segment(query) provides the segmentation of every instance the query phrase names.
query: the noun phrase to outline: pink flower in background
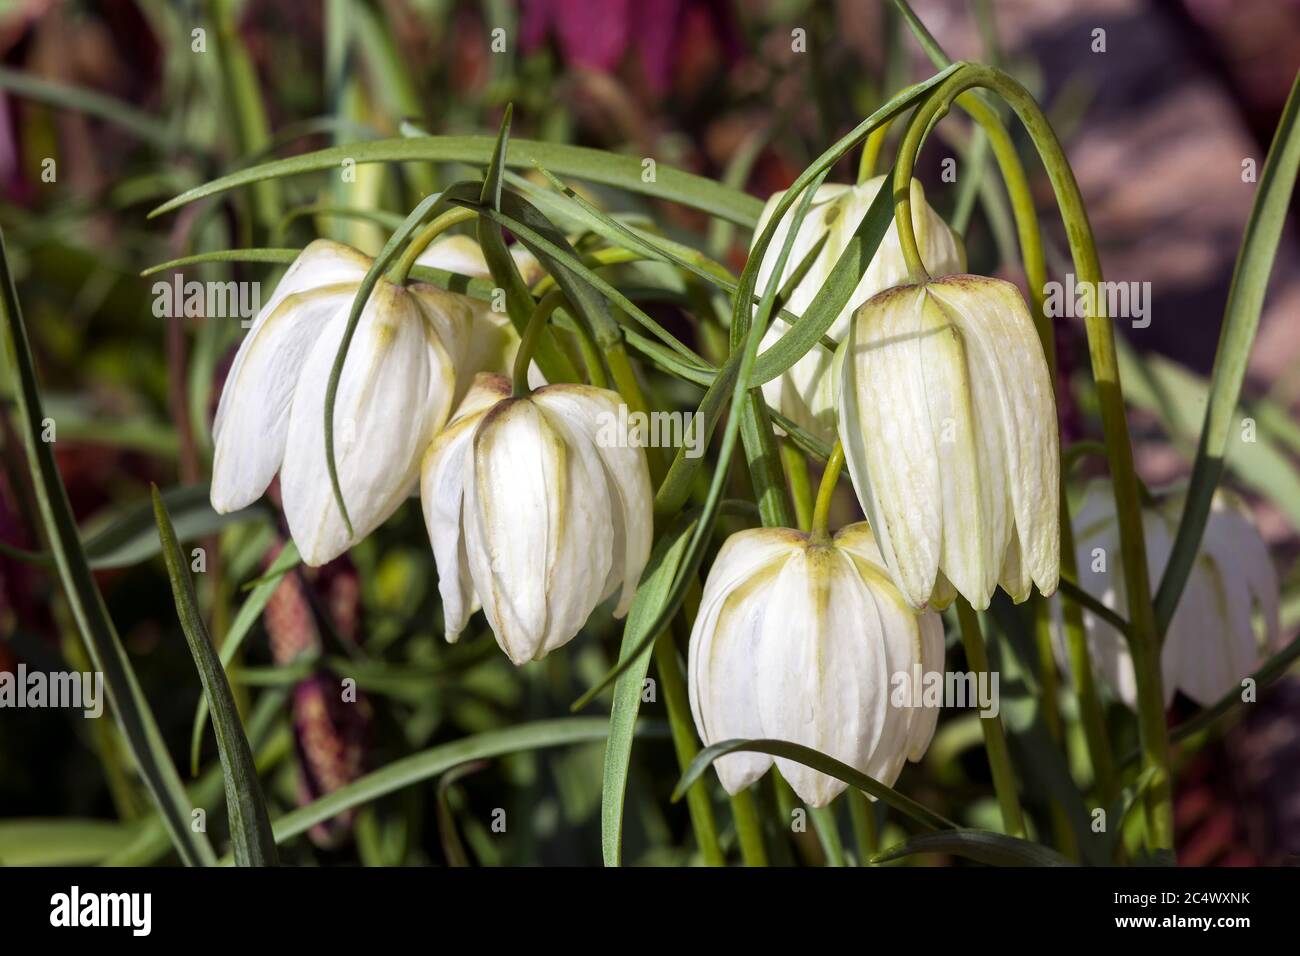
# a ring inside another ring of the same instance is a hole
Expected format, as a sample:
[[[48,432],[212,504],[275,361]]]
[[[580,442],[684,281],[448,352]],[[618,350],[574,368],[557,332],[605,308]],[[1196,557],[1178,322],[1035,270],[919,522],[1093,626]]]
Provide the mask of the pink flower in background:
[[[729,5],[723,0],[545,0],[524,0],[521,21],[521,48],[528,53],[540,47],[553,35],[567,64],[601,72],[613,72],[630,48],[635,48],[647,84],[655,94],[662,95],[670,89],[682,42],[687,35],[707,25],[730,60],[738,56],[740,49]]]

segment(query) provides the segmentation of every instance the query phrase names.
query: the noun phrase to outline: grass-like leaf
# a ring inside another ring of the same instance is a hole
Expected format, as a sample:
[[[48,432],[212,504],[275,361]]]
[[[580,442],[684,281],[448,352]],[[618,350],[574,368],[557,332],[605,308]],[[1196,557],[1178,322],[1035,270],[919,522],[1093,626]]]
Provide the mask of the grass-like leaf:
[[[237,864],[241,866],[274,866],[278,861],[264,798],[253,758],[223,666],[212,644],[198,607],[188,567],[161,496],[155,486],[152,490],[154,509],[163,553],[180,622],[200,676],[211,712],[223,771],[227,806],[233,850]]]
[[[1076,865],[1049,847],[1026,840],[986,830],[962,828],[918,835],[910,838],[872,857],[870,862],[877,865],[920,853],[946,853],[994,866],[1069,867]]]
[[[736,752],[763,753],[796,761],[844,782],[872,796],[930,830],[957,830],[956,824],[877,780],[836,759],[811,748],[788,741],[772,739],[733,739],[716,743],[703,749],[678,782],[673,793],[673,801],[679,800],[689,786],[719,757]]]
[[[221,647],[220,659],[223,669],[228,669],[235,656],[285,575],[300,562],[300,557],[294,542],[288,541],[264,576],[259,578],[232,621]],[[209,713],[207,697],[199,698],[191,731],[190,761],[192,774],[197,774],[203,731]]]
[[[762,211],[762,202],[738,189],[731,189],[712,180],[656,163],[654,178],[646,179],[641,158],[582,147],[512,138],[504,158],[505,167],[529,169],[539,165],[560,174],[692,207],[751,229]],[[337,170],[347,159],[359,164],[382,162],[454,162],[486,167],[495,145],[495,136],[431,136],[389,139],[341,145],[240,170],[189,190],[151,211],[150,216],[158,216],[195,201],[259,181],[325,170]]]
[[[24,441],[40,514],[72,615],[96,668],[102,672],[111,707],[136,766],[160,810],[170,836],[182,860],[189,865],[209,864],[216,859],[206,838],[189,828],[191,808],[157,725],[102,599],[80,540],[68,498],[55,461],[52,444],[42,440],[43,412],[31,349],[22,317],[3,239],[0,234],[0,314],[6,352],[12,368],[18,422]]]
[[[438,776],[459,765],[512,753],[598,741],[605,738],[609,724],[604,718],[578,718],[574,717],[540,721],[477,734],[402,758],[274,821],[273,828],[276,843],[282,843],[341,813],[413,784]],[[661,736],[667,731],[663,726],[642,724],[637,731]]]
[[[1210,385],[1210,395],[1184,507],[1170,557],[1155,598],[1157,625],[1162,635],[1171,620],[1194,563],[1208,517],[1214,493],[1224,468],[1229,439],[1236,426],[1236,410],[1267,287],[1300,165],[1300,75],[1298,71],[1262,171],[1254,203],[1234,271]]]
[[[605,866],[618,866],[620,862],[623,812],[633,735],[641,702],[644,681],[652,655],[653,645],[647,641],[646,625],[652,623],[657,607],[666,597],[688,543],[695,522],[682,517],[660,536],[640,581],[625,623],[619,661],[629,656],[635,657],[615,683],[603,768],[601,828],[602,852]]]

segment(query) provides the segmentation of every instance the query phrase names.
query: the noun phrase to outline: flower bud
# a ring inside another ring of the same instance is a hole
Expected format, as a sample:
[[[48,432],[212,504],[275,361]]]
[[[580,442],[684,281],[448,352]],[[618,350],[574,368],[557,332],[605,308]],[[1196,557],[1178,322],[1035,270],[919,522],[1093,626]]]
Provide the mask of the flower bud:
[[[891,289],[868,300],[854,315],[841,371],[839,432],[854,487],[896,584],[913,606],[949,604],[953,587],[977,609],[985,609],[999,583],[1018,604],[1029,596],[1032,582],[1044,595],[1055,592],[1059,574],[1059,447],[1052,384],[1043,351],[1023,298],[1011,282],[961,274]]]
[[[439,576],[447,640],[455,641],[475,609],[481,605],[500,646],[517,666],[540,658],[574,638],[596,606],[621,589],[615,617],[625,615],[650,551],[653,521],[651,485],[644,451],[629,440],[615,444],[600,440],[602,428],[619,419],[620,396],[610,391],[581,385],[547,385],[526,397],[512,398],[510,382],[501,376],[481,374],[450,424],[425,455],[420,491]]]
[[[784,285],[824,235],[825,242],[800,281],[795,285],[784,308],[801,317],[823,286],[853,236],[854,230],[887,179],[879,175],[855,187],[832,183],[819,187],[791,247],[781,281]],[[831,373],[832,353],[819,343],[783,374],[762,385],[766,402],[828,444],[835,442],[836,389],[839,384]],[[854,310],[872,296],[907,279],[908,271],[899,243],[896,224],[892,223],[848,302],[826,334],[838,343],[846,333]],[[965,258],[955,235],[926,202],[921,184],[914,178],[911,185],[913,220],[918,246],[928,270],[937,276],[965,270]],[[798,202],[784,216],[760,265],[757,286],[760,291],[767,285],[797,209]],[[774,314],[759,348],[766,349],[788,331],[791,326]],[[769,198],[755,231],[755,238],[761,235],[784,191]]]
[[[334,447],[338,478],[355,534],[350,538],[332,491],[325,455],[324,414],[326,387],[357,291],[372,262],[368,257],[342,244],[317,239],[292,264],[239,348],[224,388],[214,424],[215,447],[210,501],[222,513],[245,507],[257,499],[280,470],[283,506],[292,536],[306,564],[319,566],[337,556],[389,517],[416,484],[421,455],[446,420],[457,397],[457,367],[465,354],[472,318],[467,299],[427,285],[397,286],[381,278],[362,311],[339,382],[334,410]]]
[[[893,785],[906,759],[920,760],[928,747],[938,716],[938,707],[894,705],[890,688],[897,675],[943,668],[943,626],[936,612],[915,613],[891,582],[866,523],[844,527],[827,543],[789,529],[752,529],[732,535],[722,547],[706,581],[689,648],[689,695],[696,728],[705,745],[733,738],[775,738],[808,746],[850,765],[885,784]],[[814,807],[825,806],[847,786],[841,781],[785,758],[775,758],[778,768],[803,801]],[[723,786],[733,794],[760,778],[774,759],[762,753],[734,753],[715,762]]]
[[[1252,673],[1269,651],[1280,647],[1278,580],[1267,547],[1242,503],[1224,490],[1214,498],[1199,551],[1165,637],[1160,656],[1166,706],[1178,690],[1202,706],[1210,706]],[[1122,615],[1128,617],[1117,522],[1112,491],[1106,482],[1093,482],[1074,519],[1080,587]],[[1126,640],[1112,626],[1085,611],[1084,620],[1093,666],[1108,686],[1131,708],[1136,708],[1136,686],[1133,666]],[[1143,525],[1150,581],[1158,583],[1168,563],[1185,499],[1179,493],[1143,509]]]

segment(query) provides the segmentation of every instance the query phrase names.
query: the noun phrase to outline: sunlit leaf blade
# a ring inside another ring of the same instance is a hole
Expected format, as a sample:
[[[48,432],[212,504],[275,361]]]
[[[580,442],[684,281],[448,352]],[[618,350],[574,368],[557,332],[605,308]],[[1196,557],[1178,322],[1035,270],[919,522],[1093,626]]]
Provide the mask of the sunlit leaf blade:
[[[300,562],[300,557],[294,542],[288,541],[265,574],[260,578],[236,614],[224,639],[220,651],[220,658],[223,669],[228,669],[243,643],[285,575]],[[197,774],[202,738],[208,715],[208,703],[205,695],[199,699],[191,731],[191,746],[190,750],[191,772]]]
[[[183,862],[190,865],[211,863],[216,859],[206,838],[190,829],[191,809],[154,718],[104,604],[81,544],[69,502],[54,457],[53,446],[40,438],[44,418],[32,354],[8,262],[4,241],[0,234],[0,309],[5,348],[16,387],[17,423],[23,435],[37,503],[70,610],[96,668],[102,672],[109,701],[128,748],[145,783],[161,811],[169,833]]]
[[[211,713],[223,772],[232,846],[237,864],[241,866],[275,866],[278,860],[264,797],[253,758],[223,666],[212,644],[198,607],[190,572],[161,496],[154,486],[153,502],[163,553],[181,626],[198,670]]]
[[[958,829],[916,835],[872,857],[870,862],[875,865],[922,853],[943,853],[961,857],[994,866],[1039,867],[1068,867],[1076,865],[1049,847],[1026,840],[990,831],[977,829]]]
[[[272,825],[276,842],[282,843],[347,810],[370,802],[389,793],[437,776],[463,763],[519,752],[597,741],[605,738],[609,723],[603,718],[580,718],[574,717],[540,721],[477,734],[414,754],[396,761],[277,819]],[[665,726],[643,724],[637,728],[639,733],[660,736],[666,732]]]
[[[761,213],[762,202],[742,192],[658,162],[652,182],[646,180],[641,158],[576,146],[517,139],[512,139],[505,157],[506,167],[530,169],[539,164],[556,173],[692,207],[751,229]],[[189,190],[151,211],[150,216],[161,215],[193,201],[266,179],[297,175],[306,172],[339,169],[347,159],[359,164],[378,162],[456,162],[484,167],[490,160],[496,137],[484,136],[435,136],[381,140],[341,145],[240,170]]]
[[[872,796],[930,830],[957,829],[956,824],[884,784],[846,764],[814,749],[787,741],[771,739],[733,739],[716,743],[703,749],[678,782],[673,793],[673,801],[679,800],[689,786],[704,773],[713,762],[721,756],[740,751],[763,753],[796,761],[844,782]]]
[[[1300,75],[1298,71],[1261,174],[1254,203],[1234,271],[1210,385],[1210,397],[1190,482],[1173,548],[1155,598],[1158,629],[1163,633],[1174,613],[1198,551],[1216,487],[1223,472],[1229,439],[1234,430],[1236,410],[1267,287],[1300,165]]]
[[[640,651],[615,684],[604,760],[601,808],[602,855],[606,866],[618,866],[620,862],[623,812],[633,734],[642,697],[644,681],[654,646],[645,642],[648,633],[643,628],[653,620],[658,606],[666,597],[687,545],[694,522],[680,519],[657,541],[639,584],[625,623],[620,653],[620,661],[640,647]]]

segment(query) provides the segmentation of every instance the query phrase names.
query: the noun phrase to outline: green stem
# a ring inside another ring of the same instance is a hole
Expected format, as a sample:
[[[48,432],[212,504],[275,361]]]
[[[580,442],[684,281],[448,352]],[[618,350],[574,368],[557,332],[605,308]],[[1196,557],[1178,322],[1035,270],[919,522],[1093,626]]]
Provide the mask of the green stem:
[[[1099,296],[1093,296],[1085,324],[1117,510],[1123,570],[1132,626],[1130,644],[1138,695],[1139,726],[1145,767],[1153,774],[1148,796],[1151,825],[1148,835],[1152,849],[1167,849],[1174,845],[1168,734],[1165,720],[1159,656],[1159,643],[1148,575],[1138,485],[1119,376],[1113,328],[1104,314]],[[961,93],[980,87],[993,91],[1011,106],[1033,141],[1050,179],[1066,230],[1079,283],[1100,288],[1102,273],[1091,229],[1076,180],[1064,152],[1044,114],[1027,91],[1009,75],[989,66],[964,64],[935,90],[913,117],[897,160],[895,195],[907,195],[916,152],[929,127]],[[902,219],[903,205],[898,205],[900,240],[911,223]]]
[[[799,449],[788,439],[780,442],[780,455],[789,486],[797,523],[800,530],[809,531],[812,524],[813,498],[810,482],[807,459]]]
[[[824,542],[830,540],[829,527],[829,515],[839,475],[845,462],[844,450],[841,442],[837,440],[825,468],[819,487],[811,524],[811,536],[814,540]]]
[[[851,822],[857,846],[860,866],[868,865],[868,861],[879,851],[879,836],[874,806],[862,792],[851,788],[848,793]]]
[[[860,185],[874,176],[878,160],[892,123],[892,119],[884,122],[873,130],[868,136],[864,144],[857,175],[857,182]]]
[[[1005,733],[999,716],[987,717],[980,715],[980,723],[1005,830],[1008,835],[1024,838],[1026,833]],[[987,680],[989,665],[978,616],[965,598],[958,596],[956,603],[963,645],[968,665],[981,683]]]
[[[553,312],[565,299],[563,292],[557,289],[547,294],[538,302],[526,327],[515,357],[512,376],[512,393],[515,398],[528,396],[531,391],[528,381],[529,367],[540,336]]]
[[[426,225],[410,241],[399,260],[390,271],[388,279],[396,285],[404,284],[417,259],[434,240],[449,228],[474,218],[478,214],[473,210],[458,206],[443,213]]]
[[[753,788],[748,788],[731,797],[730,801],[743,861],[747,867],[766,867],[768,863],[766,848],[763,839],[761,822]]]
[[[666,629],[655,642],[653,655],[661,684],[675,751],[681,768],[688,768],[699,751],[691,719],[686,689],[673,641],[671,629]],[[725,866],[725,858],[721,849],[706,786],[702,778],[688,790],[686,799],[694,833],[706,866]]]

